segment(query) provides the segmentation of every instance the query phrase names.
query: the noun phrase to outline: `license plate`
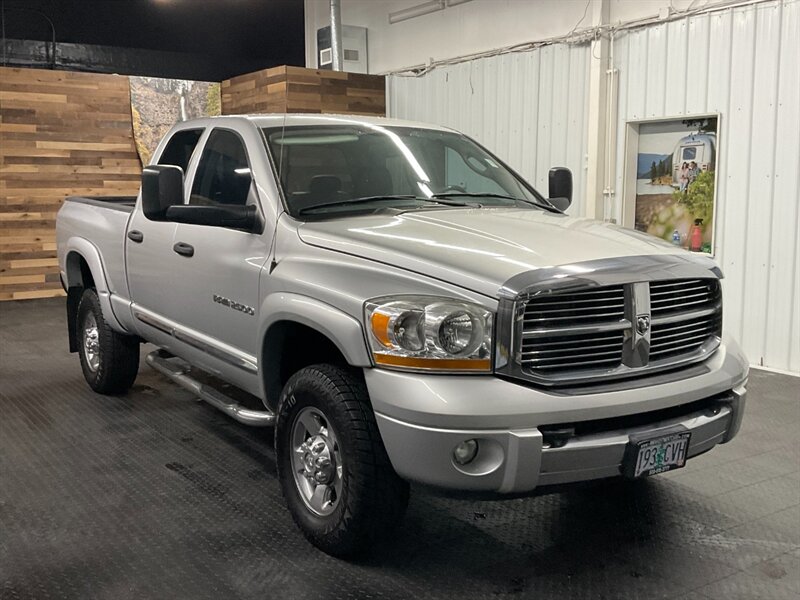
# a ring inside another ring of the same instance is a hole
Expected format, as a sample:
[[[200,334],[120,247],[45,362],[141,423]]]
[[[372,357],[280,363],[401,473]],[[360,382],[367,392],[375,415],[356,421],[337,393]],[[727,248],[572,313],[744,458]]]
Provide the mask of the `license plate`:
[[[631,438],[623,465],[623,470],[625,475],[632,478],[644,477],[666,472],[685,466],[691,433],[687,431],[680,431],[651,438],[639,439]]]

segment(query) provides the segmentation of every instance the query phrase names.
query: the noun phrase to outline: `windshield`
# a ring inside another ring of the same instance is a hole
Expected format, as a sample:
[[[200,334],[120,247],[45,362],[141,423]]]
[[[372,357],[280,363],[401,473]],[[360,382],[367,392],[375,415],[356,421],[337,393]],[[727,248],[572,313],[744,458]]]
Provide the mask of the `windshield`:
[[[290,213],[296,216],[324,215],[329,216],[345,212],[393,209],[446,208],[450,206],[520,207],[535,208],[548,205],[532,188],[491,155],[465,136],[452,132],[406,127],[321,125],[267,128],[263,131],[274,161]]]

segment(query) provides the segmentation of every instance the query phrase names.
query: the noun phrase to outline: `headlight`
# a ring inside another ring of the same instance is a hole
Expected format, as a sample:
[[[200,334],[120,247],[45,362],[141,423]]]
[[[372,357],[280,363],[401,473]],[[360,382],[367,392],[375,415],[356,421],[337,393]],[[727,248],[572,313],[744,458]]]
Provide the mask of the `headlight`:
[[[365,317],[370,345],[376,365],[415,370],[428,370],[489,372],[491,368],[492,326],[492,313],[479,305],[451,299],[425,296],[380,297],[365,304]]]

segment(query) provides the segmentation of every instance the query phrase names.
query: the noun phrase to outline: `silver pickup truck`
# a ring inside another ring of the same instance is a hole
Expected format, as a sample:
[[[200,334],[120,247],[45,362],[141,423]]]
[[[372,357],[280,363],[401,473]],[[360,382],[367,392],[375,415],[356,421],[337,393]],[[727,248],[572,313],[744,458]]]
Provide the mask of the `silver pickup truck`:
[[[736,342],[723,334],[721,272],[712,260],[634,231],[564,214],[573,194],[570,171],[552,168],[546,198],[480,144],[451,129],[385,119],[327,115],[264,115],[222,117],[180,123],[164,138],[144,172],[138,198],[68,198],[57,217],[58,257],[67,300],[70,351],[77,352],[86,381],[99,394],[124,394],[136,379],[141,341],[159,347],[145,359],[151,366],[242,423],[273,427],[278,475],[290,512],[308,540],[338,557],[353,554],[386,537],[405,512],[410,481],[460,492],[502,496],[538,493],[569,483],[612,477],[639,478],[679,468],[689,459],[732,439],[739,429],[745,405],[748,364]]]

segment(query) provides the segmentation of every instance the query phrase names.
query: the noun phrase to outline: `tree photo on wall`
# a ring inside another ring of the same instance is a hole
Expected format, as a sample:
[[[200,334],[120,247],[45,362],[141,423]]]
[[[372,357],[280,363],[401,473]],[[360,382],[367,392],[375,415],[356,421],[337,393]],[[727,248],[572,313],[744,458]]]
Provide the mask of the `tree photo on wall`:
[[[194,118],[221,115],[221,96],[219,83],[186,80],[131,76],[130,81],[131,111],[136,147],[143,165],[147,165],[154,150],[161,139],[174,124]]]

